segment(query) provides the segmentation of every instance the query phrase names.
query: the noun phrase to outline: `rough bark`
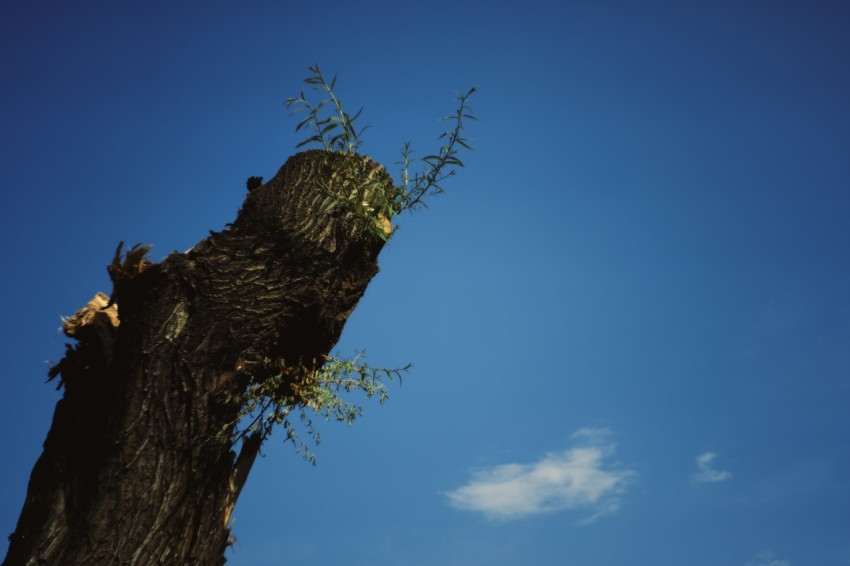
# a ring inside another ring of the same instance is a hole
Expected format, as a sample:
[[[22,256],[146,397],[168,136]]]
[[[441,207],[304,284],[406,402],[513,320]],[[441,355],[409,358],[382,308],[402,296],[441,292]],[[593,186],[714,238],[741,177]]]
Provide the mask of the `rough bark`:
[[[231,436],[220,434],[236,421],[253,368],[266,356],[309,365],[331,350],[371,278],[377,273],[377,256],[384,241],[345,222],[343,217],[323,211],[324,189],[335,176],[392,183],[383,168],[358,155],[311,151],[292,156],[269,183],[249,182],[250,191],[234,223],[222,232],[214,232],[188,252],[171,254],[159,263],[148,263],[141,248],[117,257],[109,269],[115,287],[110,301],[101,293],[64,325],[67,333],[78,341],[51,372],[61,377],[65,395],[58,403],[42,454],[33,469],[26,499],[4,565],[58,564],[222,564],[229,537],[228,517],[260,442],[255,438],[244,442],[242,458],[236,456]]]

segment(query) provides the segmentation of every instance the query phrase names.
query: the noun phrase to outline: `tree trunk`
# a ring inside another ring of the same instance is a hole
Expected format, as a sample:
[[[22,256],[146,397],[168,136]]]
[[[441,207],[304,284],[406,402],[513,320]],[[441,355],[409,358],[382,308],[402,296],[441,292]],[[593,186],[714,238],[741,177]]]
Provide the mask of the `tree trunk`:
[[[309,151],[292,156],[269,183],[249,182],[249,192],[235,222],[222,232],[214,232],[187,253],[173,253],[157,264],[144,260],[145,247],[117,255],[109,269],[114,285],[112,300],[100,294],[64,324],[67,334],[79,341],[51,371],[65,386],[41,455],[32,472],[27,495],[4,565],[222,564],[229,535],[228,518],[261,441],[256,435],[243,441],[241,458],[234,453],[233,431],[254,369],[264,359],[283,359],[294,367],[315,365],[337,342],[344,324],[377,270],[377,257],[384,240],[323,208],[327,188],[339,177],[360,183],[393,183],[383,168],[356,154]]]

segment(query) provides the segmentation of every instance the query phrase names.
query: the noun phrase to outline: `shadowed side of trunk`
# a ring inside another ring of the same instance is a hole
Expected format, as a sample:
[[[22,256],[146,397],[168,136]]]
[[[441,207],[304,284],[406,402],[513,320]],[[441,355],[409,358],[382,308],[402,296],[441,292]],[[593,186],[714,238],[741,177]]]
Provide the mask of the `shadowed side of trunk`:
[[[392,185],[385,170],[361,155],[311,151],[292,156],[271,181],[250,191],[234,224],[223,232],[213,233],[187,253],[170,255],[160,263],[149,264],[138,254],[118,257],[109,270],[115,285],[111,304],[100,294],[66,323],[66,333],[79,341],[51,372],[62,379],[66,391],[57,405],[43,453],[33,469],[26,500],[4,564],[222,564],[228,537],[227,517],[250,466],[250,453],[238,467],[231,434],[254,369],[266,358],[283,359],[294,366],[315,364],[336,344],[344,324],[377,271],[377,256],[384,242],[323,208],[327,189],[337,176],[374,183],[375,178]],[[256,449],[256,439],[246,442],[248,452]]]

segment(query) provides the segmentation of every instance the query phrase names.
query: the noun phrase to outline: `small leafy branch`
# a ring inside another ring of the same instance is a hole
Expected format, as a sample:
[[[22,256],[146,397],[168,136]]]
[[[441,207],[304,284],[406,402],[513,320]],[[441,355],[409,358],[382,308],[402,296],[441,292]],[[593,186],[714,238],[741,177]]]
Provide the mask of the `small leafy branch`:
[[[437,153],[428,155],[418,160],[423,167],[418,171],[410,172],[415,161],[411,158],[413,151],[409,142],[405,143],[401,151],[401,168],[397,186],[362,189],[355,191],[341,191],[333,187],[324,187],[327,194],[326,210],[343,210],[344,217],[354,219],[369,232],[386,240],[392,231],[391,218],[404,211],[412,211],[425,207],[427,198],[444,192],[443,183],[465,165],[458,156],[459,149],[472,150],[469,139],[464,136],[466,121],[476,120],[468,100],[477,91],[474,87],[463,93],[457,93],[458,106],[455,113],[441,119],[451,123],[451,127],[438,137],[444,142]],[[314,130],[314,134],[299,142],[296,147],[318,142],[324,150],[355,154],[362,144],[361,135],[368,126],[358,130],[353,125],[362,113],[363,107],[352,117],[344,111],[342,104],[335,94],[336,75],[327,83],[317,64],[308,68],[312,74],[304,81],[326,97],[313,105],[302,90],[300,97],[287,99],[286,106],[293,109],[292,114],[307,112],[307,116],[296,126],[296,132],[306,128]],[[331,116],[325,116],[322,110],[329,105],[333,110]],[[362,196],[369,193],[368,205]]]
[[[388,399],[388,393],[385,381],[397,380],[401,382],[402,374],[410,370],[410,365],[394,369],[372,367],[367,363],[364,353],[358,353],[348,360],[325,355],[322,365],[317,369],[310,369],[302,365],[296,367],[288,366],[284,360],[264,360],[254,369],[258,378],[251,382],[246,393],[247,401],[239,416],[239,421],[246,423],[237,434],[237,438],[246,438],[250,435],[259,434],[263,440],[270,435],[276,425],[282,425],[286,433],[286,440],[291,441],[304,458],[315,465],[316,459],[307,442],[303,440],[291,418],[292,412],[297,411],[300,421],[315,445],[320,444],[320,436],[307,411],[312,411],[327,420],[331,419],[351,425],[363,412],[362,407],[343,399],[342,394],[360,391],[368,398],[377,396],[381,405]]]
[[[308,69],[313,75],[305,79],[305,83],[311,85],[313,89],[320,92],[327,93],[327,97],[314,106],[309,101],[302,90],[299,98],[288,98],[285,105],[289,108],[293,108],[292,115],[306,110],[308,115],[296,127],[296,132],[312,126],[316,133],[301,142],[295,147],[301,147],[307,144],[317,142],[327,151],[337,151],[347,153],[355,153],[361,144],[360,136],[369,125],[358,131],[354,128],[354,123],[362,112],[363,107],[352,117],[343,110],[341,101],[333,94],[337,76],[334,76],[329,84],[323,76],[317,64]],[[320,111],[330,103],[334,108],[334,114],[325,118],[320,117]]]
[[[401,180],[401,189],[396,198],[396,208],[398,212],[406,210],[415,210],[419,207],[427,207],[424,198],[444,192],[442,185],[443,181],[456,174],[456,167],[464,167],[463,163],[457,156],[459,147],[471,151],[470,140],[461,136],[464,131],[464,120],[476,120],[468,103],[468,99],[477,89],[473,87],[464,94],[457,93],[458,107],[455,114],[444,117],[442,121],[453,121],[453,127],[442,134],[439,138],[446,141],[437,154],[429,155],[421,159],[426,165],[425,171],[415,173],[412,182],[409,173],[411,163],[410,158],[412,151],[409,141],[405,143],[401,152],[402,156],[400,176]]]

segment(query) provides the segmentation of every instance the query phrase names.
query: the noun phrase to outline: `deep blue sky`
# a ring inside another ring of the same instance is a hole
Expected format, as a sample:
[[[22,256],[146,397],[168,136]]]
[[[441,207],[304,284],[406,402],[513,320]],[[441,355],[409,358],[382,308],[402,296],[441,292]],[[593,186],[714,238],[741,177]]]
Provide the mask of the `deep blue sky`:
[[[0,170],[2,174],[3,356],[0,533],[12,532],[59,393],[45,383],[46,364],[64,352],[59,315],[70,315],[97,291],[111,289],[104,267],[119,240],[153,243],[155,259],[188,247],[233,219],[249,175],[272,176],[300,141],[282,101],[299,92],[309,64],[339,75],[338,95],[369,124],[363,151],[391,168],[405,139],[426,153],[444,127],[435,119],[453,111],[453,91],[479,86],[472,104],[481,122],[469,125],[476,147],[463,170],[426,212],[400,218],[401,229],[381,257],[382,271],[351,318],[339,347],[343,353],[365,348],[376,365],[414,364],[413,372],[384,407],[368,403],[365,417],[351,428],[326,422],[315,469],[272,437],[235,511],[233,565],[486,565],[821,566],[850,564],[850,151],[850,6],[845,2],[615,2],[252,2],[40,3],[9,0],[0,4]]]

